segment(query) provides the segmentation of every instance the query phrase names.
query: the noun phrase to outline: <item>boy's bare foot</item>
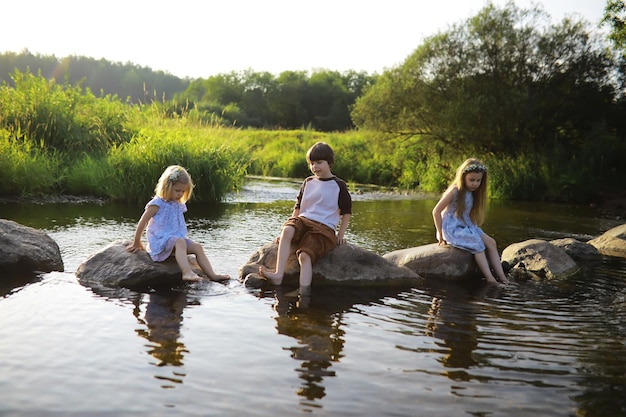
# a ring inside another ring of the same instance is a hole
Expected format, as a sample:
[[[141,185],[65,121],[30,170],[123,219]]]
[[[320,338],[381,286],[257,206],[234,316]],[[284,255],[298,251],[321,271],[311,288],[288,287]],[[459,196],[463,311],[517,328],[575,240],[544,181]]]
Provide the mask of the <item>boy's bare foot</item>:
[[[226,281],[230,279],[230,276],[228,275],[223,275],[217,274],[209,278],[210,280],[219,282],[224,281]]]
[[[276,273],[277,272],[272,272],[264,268],[266,267],[262,266],[262,264],[259,268],[259,275],[262,277],[266,278],[274,285],[279,285],[282,283],[283,277]]]
[[[183,281],[194,282],[202,281],[203,279],[202,277],[194,273],[190,274],[181,276]]]

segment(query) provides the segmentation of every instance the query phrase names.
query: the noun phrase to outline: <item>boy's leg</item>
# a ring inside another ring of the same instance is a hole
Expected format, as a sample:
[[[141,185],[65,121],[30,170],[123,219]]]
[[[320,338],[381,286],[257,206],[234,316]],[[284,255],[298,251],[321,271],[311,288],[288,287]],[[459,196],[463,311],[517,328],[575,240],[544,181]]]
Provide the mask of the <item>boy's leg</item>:
[[[185,239],[181,238],[176,241],[174,248],[175,253],[175,258],[178,265],[181,270],[182,276],[183,281],[199,281],[203,279],[199,276],[192,270],[187,257],[187,243]]]
[[[282,282],[291,246],[291,242],[295,233],[295,227],[287,225],[282,228],[279,244],[275,271],[270,271],[262,265],[259,268],[260,275],[267,278],[275,285],[280,285]]]
[[[299,281],[300,287],[310,287],[312,282],[312,274],[313,276],[312,267],[312,262],[311,258],[309,254],[301,251],[298,256],[298,260],[300,265],[300,272]]]
[[[484,277],[486,278],[488,282],[493,284],[497,284],[498,282],[492,274],[484,251],[473,255],[474,256],[477,264]]]
[[[208,277],[212,280],[217,281],[221,281],[228,280],[230,277],[227,275],[219,275],[215,273],[211,264],[208,258],[205,253],[203,247],[199,243],[193,242],[187,248],[187,252],[195,255],[198,263],[201,268]]]

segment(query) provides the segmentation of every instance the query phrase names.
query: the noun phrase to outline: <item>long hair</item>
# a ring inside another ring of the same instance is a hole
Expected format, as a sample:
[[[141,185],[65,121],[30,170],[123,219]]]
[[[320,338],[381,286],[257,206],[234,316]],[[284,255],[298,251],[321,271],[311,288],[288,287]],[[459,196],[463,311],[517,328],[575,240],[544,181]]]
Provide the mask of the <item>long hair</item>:
[[[468,191],[465,184],[465,178],[468,173],[482,173],[483,177],[480,186],[473,193],[473,205],[469,214],[470,218],[476,225],[480,226],[484,221],[486,210],[488,179],[487,167],[479,160],[475,158],[469,158],[458,167],[453,184],[457,187],[458,191],[456,216],[462,219],[465,208],[465,196]]]
[[[171,189],[174,184],[179,183],[186,185],[186,189],[180,201],[185,204],[191,197],[194,186],[193,180],[190,175],[186,170],[186,169],[178,165],[171,165],[166,168],[159,179],[154,191],[156,196],[160,197],[167,200],[170,194]]]

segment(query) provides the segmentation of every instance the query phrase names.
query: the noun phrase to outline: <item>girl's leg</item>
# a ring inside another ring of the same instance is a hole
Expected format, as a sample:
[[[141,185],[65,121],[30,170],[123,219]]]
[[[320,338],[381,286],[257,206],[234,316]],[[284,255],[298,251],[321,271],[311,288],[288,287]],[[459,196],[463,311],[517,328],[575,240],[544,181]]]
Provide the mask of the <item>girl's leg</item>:
[[[487,279],[488,283],[497,284],[498,282],[493,276],[489,267],[489,264],[486,257],[485,252],[481,252],[474,255],[475,259],[478,266],[483,275]]]
[[[195,255],[198,263],[201,268],[204,272],[211,280],[218,281],[222,281],[230,279],[230,276],[226,275],[220,275],[215,273],[209,260],[204,251],[203,247],[198,243],[194,242],[187,247],[187,252]]]
[[[187,256],[187,244],[186,240],[181,238],[176,241],[174,249],[175,253],[175,258],[178,265],[181,270],[182,274],[182,279],[185,281],[199,281],[203,279],[193,271],[189,263]]]
[[[492,268],[499,280],[504,283],[509,283],[509,280],[507,279],[503,269],[500,257],[498,251],[496,241],[488,235],[484,234],[481,236],[484,243],[486,247],[487,257]]]
[[[275,285],[280,285],[282,282],[288,258],[292,240],[295,233],[295,228],[291,226],[284,226],[281,232],[278,248],[277,258],[275,271],[270,271],[262,265],[259,268],[259,274],[267,278]]]

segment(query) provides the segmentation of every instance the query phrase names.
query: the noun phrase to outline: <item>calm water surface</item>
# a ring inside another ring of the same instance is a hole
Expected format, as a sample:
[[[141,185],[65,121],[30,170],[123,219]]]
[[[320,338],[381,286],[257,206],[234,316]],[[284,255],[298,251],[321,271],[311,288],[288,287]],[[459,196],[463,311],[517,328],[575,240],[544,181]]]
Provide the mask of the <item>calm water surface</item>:
[[[140,293],[124,290],[99,293],[78,283],[73,273],[87,257],[117,239],[131,239],[142,208],[108,204],[50,205],[0,203],[0,216],[45,231],[59,243],[66,270],[35,277],[0,277],[0,416],[303,416],[626,416],[626,261],[611,258],[583,268],[576,276],[549,284],[523,283],[497,290],[486,286],[429,282],[418,287],[362,289],[315,288],[309,308],[303,308],[281,291],[261,292],[244,288],[236,279],[226,284],[207,282],[190,284],[166,291]],[[235,276],[255,249],[275,237],[291,209],[299,183],[253,181],[217,209],[191,204],[187,217],[191,237],[203,244],[217,272]],[[497,239],[500,249],[511,243],[532,238],[552,239],[571,236],[584,241],[626,221],[623,215],[580,206],[492,202],[485,230]],[[381,254],[397,249],[435,242],[430,212],[436,200],[367,194],[355,195],[354,212],[348,236],[351,242]]]

